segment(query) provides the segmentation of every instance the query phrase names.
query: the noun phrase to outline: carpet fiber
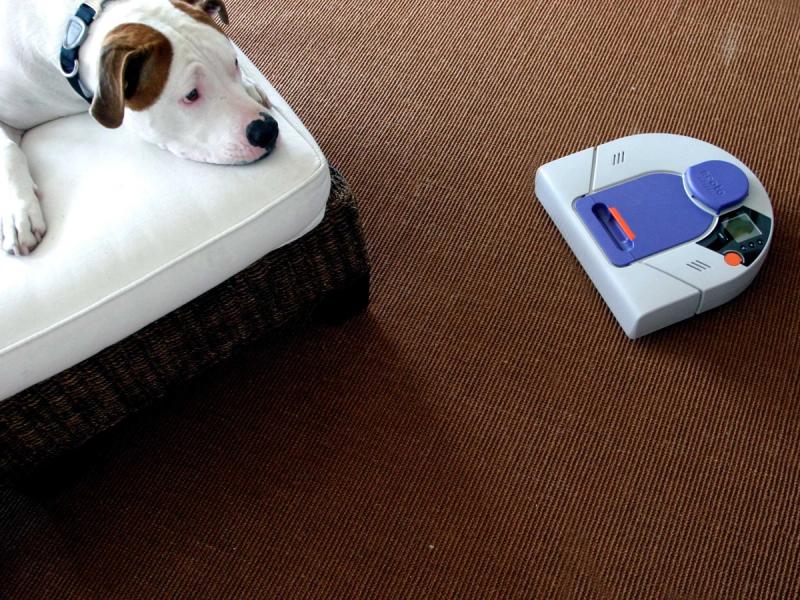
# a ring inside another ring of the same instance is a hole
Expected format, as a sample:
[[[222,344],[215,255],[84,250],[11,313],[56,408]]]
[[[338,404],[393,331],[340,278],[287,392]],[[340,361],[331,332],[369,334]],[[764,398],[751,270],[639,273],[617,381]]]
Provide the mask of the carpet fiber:
[[[800,78],[800,10],[795,0],[461,2],[453,0],[229,1],[230,33],[281,91],[349,181],[359,199],[374,270],[371,309],[341,326],[306,328],[250,349],[130,420],[37,480],[6,491],[0,502],[0,598],[73,598],[795,598],[800,596],[800,350],[799,273],[793,263],[800,251]],[[769,259],[752,287],[728,305],[638,341],[626,339],[534,196],[532,180],[537,165],[603,141],[646,131],[667,131],[705,139],[737,155],[759,175],[772,197],[778,227]]]

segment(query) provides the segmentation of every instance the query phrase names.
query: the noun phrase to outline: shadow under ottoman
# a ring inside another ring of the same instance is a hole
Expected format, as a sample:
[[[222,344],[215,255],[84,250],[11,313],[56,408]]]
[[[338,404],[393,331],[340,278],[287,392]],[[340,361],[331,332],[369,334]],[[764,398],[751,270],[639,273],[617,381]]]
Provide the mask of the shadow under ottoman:
[[[21,472],[82,443],[166,394],[170,387],[190,379],[201,371],[231,356],[235,350],[282,326],[316,316],[329,321],[340,321],[364,308],[369,300],[369,265],[355,201],[343,177],[331,167],[331,188],[324,219],[317,227],[299,239],[272,252],[208,292],[77,365],[0,402],[0,473]]]

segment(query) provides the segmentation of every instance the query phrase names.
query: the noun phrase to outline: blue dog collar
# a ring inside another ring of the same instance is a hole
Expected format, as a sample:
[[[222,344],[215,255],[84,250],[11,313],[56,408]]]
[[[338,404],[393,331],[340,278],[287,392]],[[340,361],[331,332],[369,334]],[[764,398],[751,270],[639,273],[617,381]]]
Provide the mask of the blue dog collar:
[[[72,88],[85,100],[91,104],[92,95],[82,84],[79,77],[79,62],[78,57],[81,44],[85,41],[90,26],[99,12],[106,0],[98,0],[92,3],[86,2],[82,3],[75,14],[69,18],[60,52],[60,69]]]

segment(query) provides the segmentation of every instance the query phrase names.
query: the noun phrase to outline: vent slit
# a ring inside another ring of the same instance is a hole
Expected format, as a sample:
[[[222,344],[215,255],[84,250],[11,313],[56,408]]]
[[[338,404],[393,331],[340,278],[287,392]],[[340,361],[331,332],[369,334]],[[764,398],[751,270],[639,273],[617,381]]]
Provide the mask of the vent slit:
[[[702,261],[698,260],[694,260],[685,264],[695,270],[701,272],[711,268],[710,266]]]

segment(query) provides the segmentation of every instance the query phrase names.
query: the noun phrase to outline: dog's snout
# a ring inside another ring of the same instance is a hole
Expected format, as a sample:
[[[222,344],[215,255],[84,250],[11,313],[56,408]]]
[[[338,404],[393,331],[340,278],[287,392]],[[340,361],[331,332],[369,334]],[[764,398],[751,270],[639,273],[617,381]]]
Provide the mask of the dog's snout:
[[[265,113],[261,113],[263,118],[249,123],[246,129],[246,136],[249,143],[253,146],[263,148],[269,152],[274,148],[278,135],[279,129],[277,121],[272,117]]]

